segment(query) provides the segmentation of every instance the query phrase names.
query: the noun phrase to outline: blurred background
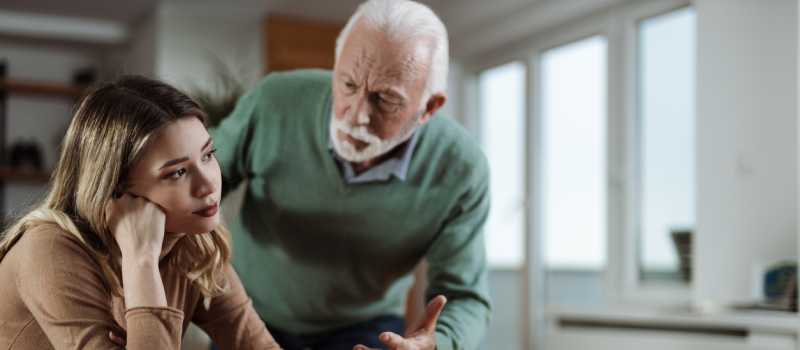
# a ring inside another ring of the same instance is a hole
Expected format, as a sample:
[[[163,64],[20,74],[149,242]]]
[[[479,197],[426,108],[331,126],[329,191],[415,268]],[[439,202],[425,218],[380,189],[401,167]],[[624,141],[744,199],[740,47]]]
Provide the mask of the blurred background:
[[[798,125],[798,1],[791,0],[425,0],[448,27],[451,53],[448,100],[441,113],[460,122],[482,145],[492,171],[492,210],[485,230],[495,319],[482,349],[741,349],[800,349],[800,320],[797,315],[796,268],[798,256]],[[192,94],[216,119],[223,118],[239,96],[269,72],[306,68],[333,68],[335,38],[361,0],[25,0],[0,0],[0,194],[3,214],[11,216],[38,200],[57,160],[57,147],[67,128],[74,100],[91,81],[132,72],[158,77]],[[425,282],[425,266],[417,271],[418,283],[409,294],[408,318],[419,316]],[[208,338],[193,327],[184,341],[184,349],[207,349]]]

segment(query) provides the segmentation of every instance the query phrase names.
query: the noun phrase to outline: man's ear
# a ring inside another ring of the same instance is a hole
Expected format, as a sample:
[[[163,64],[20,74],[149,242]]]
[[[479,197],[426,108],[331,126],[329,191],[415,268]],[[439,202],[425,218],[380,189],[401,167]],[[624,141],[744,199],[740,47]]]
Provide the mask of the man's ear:
[[[427,123],[431,118],[445,103],[447,99],[447,95],[444,91],[430,96],[426,104],[425,109],[417,124],[421,126]]]

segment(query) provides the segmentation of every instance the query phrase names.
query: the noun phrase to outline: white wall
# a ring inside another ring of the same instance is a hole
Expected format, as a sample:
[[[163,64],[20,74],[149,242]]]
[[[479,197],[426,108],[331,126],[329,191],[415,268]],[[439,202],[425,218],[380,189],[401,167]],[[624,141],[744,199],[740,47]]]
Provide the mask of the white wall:
[[[124,73],[129,74],[139,74],[152,77],[155,73],[156,55],[156,39],[159,28],[155,11],[150,11],[131,25],[131,37],[126,46],[119,50],[119,57],[114,57],[115,62],[111,62],[108,66],[109,72],[111,76]]]
[[[798,13],[796,0],[696,0],[698,46],[697,83],[697,229],[694,252],[694,299],[720,301],[747,300],[750,296],[752,265],[760,261],[784,258],[797,260],[798,166],[797,79]]]
[[[208,87],[212,81],[211,66],[211,57],[215,56],[221,59],[234,69],[243,69],[256,81],[262,77],[262,59],[263,55],[261,13],[243,8],[224,6],[207,6],[195,4],[165,3],[160,8],[157,15],[157,23],[155,69],[157,76],[184,89],[190,89],[193,84]]]
[[[451,59],[449,63],[447,87],[447,100],[440,110],[440,113],[454,119],[463,125],[464,123],[463,109],[461,105],[462,103],[461,98],[463,94],[462,92],[461,81],[462,68],[459,62]]]

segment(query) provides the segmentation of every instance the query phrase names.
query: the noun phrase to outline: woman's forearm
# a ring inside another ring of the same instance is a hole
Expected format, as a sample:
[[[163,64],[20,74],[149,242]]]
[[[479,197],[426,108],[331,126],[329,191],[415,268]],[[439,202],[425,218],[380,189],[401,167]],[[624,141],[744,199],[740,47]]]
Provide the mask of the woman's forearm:
[[[141,307],[164,307],[168,306],[162,280],[158,268],[158,257],[141,257],[135,256],[127,257],[123,253],[122,264],[122,278],[126,308]]]
[[[142,197],[137,197],[127,193],[119,198],[111,198],[106,205],[106,215],[108,227],[118,244],[122,255],[122,281],[126,308],[143,307],[167,307],[166,297],[163,284],[158,267],[158,262],[164,238],[165,215],[159,206]]]

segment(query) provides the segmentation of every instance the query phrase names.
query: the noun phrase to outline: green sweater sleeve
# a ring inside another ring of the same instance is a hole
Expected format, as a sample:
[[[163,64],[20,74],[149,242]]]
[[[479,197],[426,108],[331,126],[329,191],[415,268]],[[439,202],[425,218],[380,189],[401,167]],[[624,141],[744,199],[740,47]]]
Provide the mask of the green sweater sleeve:
[[[491,321],[491,306],[488,288],[487,268],[483,230],[489,209],[489,175],[485,159],[481,156],[481,161],[472,170],[472,184],[462,196],[449,216],[427,255],[429,266],[428,276],[430,284],[425,296],[429,301],[438,295],[445,295],[448,300],[438,319],[435,336],[438,350],[464,350],[477,348],[483,339]]]
[[[219,126],[208,129],[209,133],[213,139],[217,151],[215,155],[220,167],[223,179],[223,187],[222,192],[223,198],[233,188],[237,186],[241,181],[250,177],[252,173],[249,155],[250,145],[256,130],[256,115],[260,105],[259,100],[261,88],[261,83],[241,98],[232,113],[221,122]]]

